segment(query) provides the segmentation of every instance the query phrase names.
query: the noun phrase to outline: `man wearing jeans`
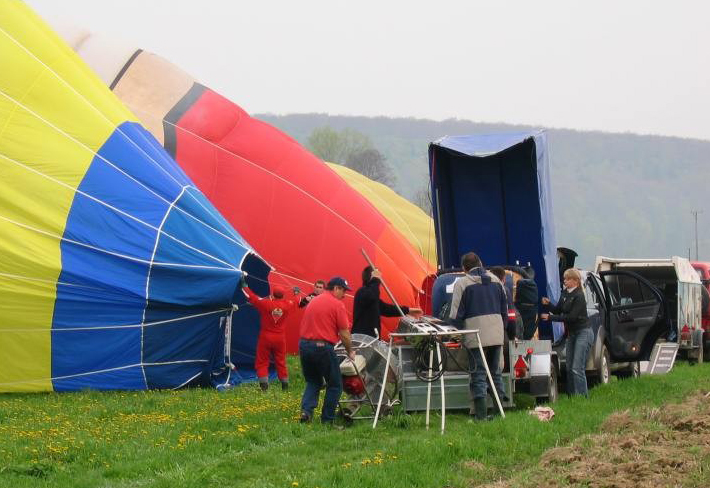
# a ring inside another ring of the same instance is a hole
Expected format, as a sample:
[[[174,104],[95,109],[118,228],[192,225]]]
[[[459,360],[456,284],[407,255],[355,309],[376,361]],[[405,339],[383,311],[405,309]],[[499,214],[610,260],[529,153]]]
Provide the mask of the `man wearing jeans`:
[[[327,292],[314,297],[306,308],[301,324],[299,350],[302,369],[306,384],[301,403],[301,422],[310,422],[313,416],[313,412],[318,402],[320,390],[325,380],[326,392],[321,414],[321,423],[332,424],[338,401],[342,392],[342,383],[338,359],[334,350],[335,343],[341,340],[351,360],[356,357],[351,344],[350,326],[344,305],[342,300],[347,290],[351,290],[346,280],[340,277],[334,277],[327,283]]]
[[[450,319],[461,328],[468,330],[477,330],[494,385],[500,398],[506,397],[500,369],[500,359],[504,336],[504,325],[507,320],[508,302],[503,285],[498,278],[484,268],[480,258],[472,251],[462,257],[462,266],[466,274],[454,282],[450,313]],[[487,420],[487,381],[485,368],[476,337],[471,334],[464,337],[464,345],[469,349],[469,362],[471,373],[470,391],[473,402],[470,413],[474,414],[476,420]]]

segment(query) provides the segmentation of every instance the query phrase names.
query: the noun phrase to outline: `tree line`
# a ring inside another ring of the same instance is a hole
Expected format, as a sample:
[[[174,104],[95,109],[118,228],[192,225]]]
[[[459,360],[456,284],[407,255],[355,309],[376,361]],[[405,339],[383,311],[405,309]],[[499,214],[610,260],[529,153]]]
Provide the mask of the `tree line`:
[[[334,129],[329,126],[323,126],[313,130],[306,143],[307,148],[314,154],[325,161],[343,165],[373,180],[381,183],[389,187],[394,187],[396,183],[396,178],[384,155],[379,150],[375,148],[370,138],[364,134],[355,130],[347,128],[340,131]]]

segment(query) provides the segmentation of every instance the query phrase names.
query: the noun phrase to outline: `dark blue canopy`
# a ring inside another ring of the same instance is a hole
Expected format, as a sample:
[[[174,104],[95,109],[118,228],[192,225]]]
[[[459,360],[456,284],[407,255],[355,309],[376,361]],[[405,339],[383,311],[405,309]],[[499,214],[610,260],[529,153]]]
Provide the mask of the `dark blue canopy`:
[[[439,264],[443,268],[459,267],[461,255],[471,251],[476,252],[487,266],[496,265],[531,264],[536,272],[535,279],[541,292],[555,300],[560,296],[560,285],[552,208],[546,135],[544,131],[534,132],[460,136],[446,136],[429,145],[429,163]]]

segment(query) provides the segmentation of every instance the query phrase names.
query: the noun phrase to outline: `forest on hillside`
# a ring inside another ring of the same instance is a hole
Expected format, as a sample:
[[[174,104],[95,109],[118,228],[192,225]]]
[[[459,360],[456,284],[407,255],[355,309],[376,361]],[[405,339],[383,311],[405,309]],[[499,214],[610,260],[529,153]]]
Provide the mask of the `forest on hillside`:
[[[557,243],[578,250],[580,267],[590,267],[596,255],[620,257],[664,257],[675,255],[695,258],[695,219],[691,211],[702,211],[697,216],[699,259],[710,261],[710,141],[657,136],[549,129],[548,134]],[[540,127],[502,124],[490,124],[454,119],[439,121],[409,118],[334,116],[323,114],[298,114],[286,115],[254,114],[257,118],[277,127],[307,147],[314,130],[327,127],[337,131],[348,131],[366,135],[391,169],[393,189],[416,204],[427,191],[427,149],[429,143],[445,135],[457,135],[536,130]]]

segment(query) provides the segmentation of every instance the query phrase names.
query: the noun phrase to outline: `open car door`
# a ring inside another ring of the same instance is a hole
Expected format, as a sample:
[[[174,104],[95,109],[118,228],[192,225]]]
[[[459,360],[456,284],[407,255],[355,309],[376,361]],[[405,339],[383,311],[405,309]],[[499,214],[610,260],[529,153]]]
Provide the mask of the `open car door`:
[[[659,290],[648,281],[637,274],[630,271],[617,270],[600,272],[607,308],[608,342],[611,356],[617,361],[630,361],[639,359],[644,341],[649,333],[663,316],[663,299]]]

